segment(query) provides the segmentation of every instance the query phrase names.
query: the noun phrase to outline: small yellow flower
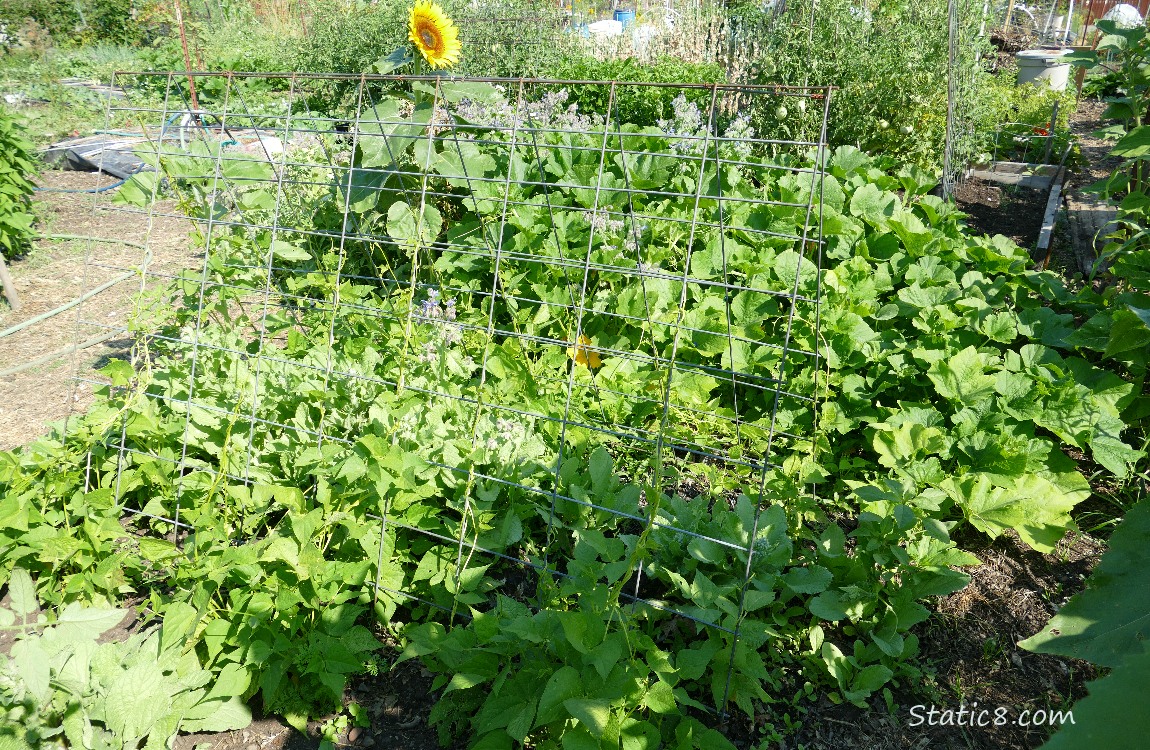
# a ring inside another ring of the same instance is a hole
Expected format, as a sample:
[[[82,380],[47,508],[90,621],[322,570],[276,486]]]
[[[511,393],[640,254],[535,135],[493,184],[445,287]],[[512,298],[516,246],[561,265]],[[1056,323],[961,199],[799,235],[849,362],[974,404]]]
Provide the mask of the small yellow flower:
[[[593,342],[586,335],[580,335],[578,341],[578,347],[569,347],[567,350],[568,356],[573,358],[577,364],[594,369],[598,368],[602,366],[601,358],[598,352],[589,349]]]
[[[412,8],[409,17],[409,38],[432,68],[448,68],[458,63],[462,46],[459,38],[458,29],[438,4],[429,0],[418,0]]]

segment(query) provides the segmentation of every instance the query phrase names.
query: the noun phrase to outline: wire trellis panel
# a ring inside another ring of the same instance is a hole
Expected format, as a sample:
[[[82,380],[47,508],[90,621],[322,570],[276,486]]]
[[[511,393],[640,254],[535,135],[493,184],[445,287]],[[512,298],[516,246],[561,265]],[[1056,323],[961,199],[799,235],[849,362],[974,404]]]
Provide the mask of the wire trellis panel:
[[[819,307],[828,89],[521,80],[194,73],[201,109],[190,108],[187,74],[117,74],[129,96],[109,103],[111,117],[137,121],[145,170],[127,184],[112,211],[189,216],[202,245],[202,265],[179,274],[159,274],[142,258],[143,287],[167,290],[141,296],[135,318],[134,376],[111,383],[113,389],[180,423],[176,452],[142,420],[124,420],[112,443],[92,457],[138,535],[182,537],[214,503],[236,543],[265,534],[274,523],[254,498],[291,508],[364,509],[377,525],[359,541],[374,560],[373,587],[387,615],[449,620],[496,606],[498,596],[538,603],[549,581],[588,580],[628,604],[634,618],[663,612],[732,635],[737,648],[751,593],[773,563],[771,547],[798,496],[811,492],[801,468],[815,455],[820,379]],[[756,131],[745,113],[797,98],[823,113],[812,138],[780,139]],[[673,561],[688,552],[707,579],[738,593],[723,616],[701,615]],[[619,122],[619,101],[636,96],[672,96],[675,115],[652,129]],[[584,112],[565,103],[571,91],[598,92],[603,108]],[[333,111],[312,111],[334,88],[349,92]],[[250,106],[254,90],[278,89],[278,103]],[[467,587],[481,573],[502,583],[478,591]],[[162,196],[174,196],[182,210],[165,212]],[[81,313],[83,327],[107,328]]]

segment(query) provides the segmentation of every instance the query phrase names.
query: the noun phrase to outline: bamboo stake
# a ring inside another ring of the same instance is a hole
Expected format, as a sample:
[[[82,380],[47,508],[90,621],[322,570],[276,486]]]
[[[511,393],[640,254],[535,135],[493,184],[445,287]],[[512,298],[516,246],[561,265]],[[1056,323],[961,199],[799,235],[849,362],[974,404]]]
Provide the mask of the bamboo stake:
[[[1002,28],[1004,32],[1007,30],[1011,16],[1012,16],[1015,4],[1015,0],[1009,0],[1006,13],[1003,22]]]

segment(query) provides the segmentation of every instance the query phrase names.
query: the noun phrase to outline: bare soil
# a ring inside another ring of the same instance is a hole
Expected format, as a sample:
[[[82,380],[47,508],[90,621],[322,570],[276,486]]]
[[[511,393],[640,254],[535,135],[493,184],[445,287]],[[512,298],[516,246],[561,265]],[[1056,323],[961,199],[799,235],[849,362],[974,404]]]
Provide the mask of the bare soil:
[[[132,344],[131,336],[122,330],[130,324],[134,297],[143,287],[152,288],[164,282],[165,278],[199,262],[189,238],[190,222],[156,214],[175,213],[175,205],[160,201],[150,213],[112,206],[112,193],[42,192],[35,194],[39,233],[100,237],[146,244],[152,254],[145,283],[138,274],[74,307],[0,339],[0,450],[10,449],[48,433],[48,425],[87,408],[93,400],[92,381],[100,377],[94,372],[111,358],[126,357]],[[145,251],[128,245],[101,242],[40,240],[26,257],[8,263],[22,307],[16,312],[0,301],[0,331],[53,310],[119,276],[142,267]],[[114,179],[100,173],[46,171],[36,180],[41,187],[56,190],[87,190],[111,185]],[[40,358],[111,333],[110,339],[17,373],[5,373]]]
[[[959,208],[968,215],[967,224],[974,233],[992,235],[1003,234],[1021,247],[1033,249],[1036,245],[1041,231],[1049,194],[1047,190],[1017,186],[999,186],[977,178],[970,178],[960,183],[955,193],[955,199]]]

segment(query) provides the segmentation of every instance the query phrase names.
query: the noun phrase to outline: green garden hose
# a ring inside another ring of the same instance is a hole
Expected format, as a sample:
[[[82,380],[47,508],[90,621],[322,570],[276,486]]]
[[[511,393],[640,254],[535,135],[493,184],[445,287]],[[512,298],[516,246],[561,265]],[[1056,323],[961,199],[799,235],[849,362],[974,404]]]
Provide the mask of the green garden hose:
[[[85,293],[79,297],[51,310],[24,321],[0,332],[0,339],[4,338],[70,309],[92,297],[122,282],[137,276],[139,272],[131,271],[120,275],[105,283]],[[55,240],[78,240],[119,244],[141,248],[145,250],[144,260],[142,265],[146,268],[151,259],[151,252],[145,245],[118,239],[91,237],[76,235],[54,234],[52,235],[39,235],[34,239]]]

